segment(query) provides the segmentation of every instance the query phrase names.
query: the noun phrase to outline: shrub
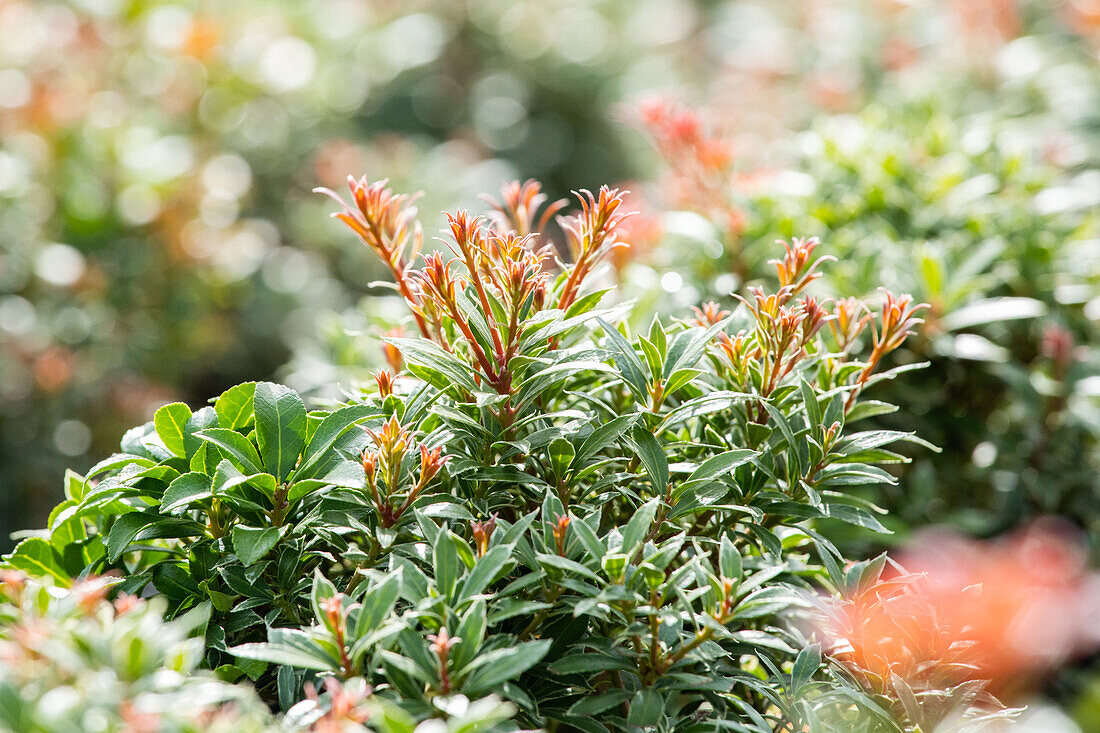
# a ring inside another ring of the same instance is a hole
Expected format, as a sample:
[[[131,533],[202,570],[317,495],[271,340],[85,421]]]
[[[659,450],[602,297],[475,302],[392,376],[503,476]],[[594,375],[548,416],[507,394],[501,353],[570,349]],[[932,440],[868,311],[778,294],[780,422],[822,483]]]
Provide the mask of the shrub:
[[[708,133],[699,113],[657,105],[647,111],[649,128],[668,160],[674,190],[704,191],[670,203],[704,213],[724,243],[722,257],[698,256],[670,236],[667,251],[655,254],[703,293],[717,297],[767,276],[770,241],[805,230],[823,237],[839,261],[824,273],[829,290],[863,297],[884,282],[929,304],[924,323],[897,358],[906,362],[930,361],[930,367],[893,382],[881,396],[903,408],[898,414],[876,418],[875,426],[916,432],[945,449],[942,453],[916,452],[898,484],[867,495],[890,510],[897,529],[944,521],[989,536],[1050,512],[1068,517],[1095,536],[1099,520],[1095,500],[1100,414],[1094,372],[1098,362],[1095,294],[1100,276],[1092,255],[1098,224],[1087,189],[1089,176],[1063,169],[1041,156],[1061,132],[1020,144],[1028,123],[1002,113],[965,114],[940,94],[913,93],[872,103],[859,114],[822,118],[802,138],[803,152],[786,173],[758,175],[754,185],[736,187],[730,162],[703,155],[727,142]],[[696,241],[695,253],[708,251]]]
[[[196,668],[202,657],[202,639],[191,634],[208,623],[208,609],[199,608],[170,623],[163,622],[164,598],[146,601],[121,593],[113,603],[105,598],[111,583],[104,579],[79,581],[67,590],[46,587],[18,572],[8,570],[0,580],[3,597],[0,601],[0,654],[5,664],[0,669],[0,729],[65,733],[76,730],[142,733],[153,731],[235,733],[270,733],[312,730],[325,733],[363,729],[357,724],[369,718],[380,733],[410,733],[415,723],[394,706],[375,699],[368,699],[361,685],[338,686],[330,682],[323,696],[311,690],[309,697],[279,721],[272,716],[248,686],[231,684]],[[448,710],[444,730],[456,733],[487,729],[507,716],[513,708],[492,697],[471,706],[457,698]]]
[[[15,571],[6,571],[2,578],[0,656],[5,662],[0,668],[0,728],[13,731],[129,730],[134,731],[258,731],[266,729],[269,714],[250,689],[220,681],[212,673],[196,671],[202,657],[202,639],[192,638],[193,628],[205,626],[206,617],[200,608],[166,625],[162,617],[167,603],[162,597],[144,601],[122,593],[113,603],[105,599],[111,584],[104,579],[81,581],[60,593]]]
[[[634,9],[620,0],[579,13],[573,7],[495,0],[468,7],[418,1],[381,6],[303,5],[261,0],[242,6],[182,6],[157,0],[131,0],[117,3],[2,3],[0,26],[0,367],[0,550],[8,552],[10,532],[41,523],[60,496],[54,490],[66,463],[109,454],[123,429],[173,398],[195,403],[245,378],[268,378],[293,355],[300,383],[316,381],[318,354],[342,364],[360,358],[346,339],[317,343],[318,324],[349,308],[381,269],[345,256],[333,227],[323,227],[323,203],[307,193],[315,179],[338,184],[346,166],[382,167],[403,182],[431,180],[439,205],[470,196],[513,169],[544,176],[560,188],[627,168],[627,156],[604,99],[618,97],[617,77],[640,63],[676,74],[676,38],[635,33],[633,25],[664,14],[657,8]],[[600,54],[578,54],[568,40],[587,31]]]
[[[733,314],[708,303],[683,320],[654,320],[643,334],[613,325],[631,306],[601,307],[609,291],[593,287],[593,274],[617,247],[627,214],[619,191],[580,192],[578,213],[561,220],[569,256],[560,258],[541,231],[563,202],[546,205],[537,183],[509,186],[487,221],[461,211],[448,216],[450,258],[434,251],[413,264],[422,239],[409,200],[378,183],[351,180],[351,202],[336,213],[386,263],[411,312],[410,336],[384,340],[401,372],[384,371],[341,403],[310,411],[294,390],[267,382],[236,385],[200,411],[172,403],[123,438],[122,452],[67,482],[67,499],[52,513],[48,530],[24,540],[5,562],[64,586],[87,575],[118,574],[113,593],[157,595],[169,618],[208,612],[203,661],[223,678],[250,677],[267,703],[301,714],[324,683],[334,711],[387,703],[420,721],[490,695],[484,710],[507,710],[513,725],[586,730],[911,730],[903,712],[901,719],[793,624],[814,591],[849,596],[877,580],[884,560],[851,564],[814,528],[824,518],[882,531],[878,509],[853,497],[851,487],[894,481],[879,465],[904,460],[891,446],[922,440],[909,433],[859,429],[859,422],[895,409],[862,394],[898,373],[881,363],[920,323],[921,304],[888,293],[874,318],[849,299],[831,303],[806,292],[832,258],[816,256],[817,240],[793,240],[774,264],[781,286],[773,293],[754,287]],[[858,340],[870,340],[870,358],[860,362],[849,353]]]

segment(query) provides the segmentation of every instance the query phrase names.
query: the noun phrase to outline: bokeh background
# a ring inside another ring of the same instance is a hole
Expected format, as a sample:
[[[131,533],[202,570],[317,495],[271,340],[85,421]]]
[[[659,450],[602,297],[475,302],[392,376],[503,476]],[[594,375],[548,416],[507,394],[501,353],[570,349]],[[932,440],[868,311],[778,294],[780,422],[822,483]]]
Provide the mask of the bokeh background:
[[[875,389],[902,408],[879,423],[918,432],[944,450],[915,450],[896,487],[857,489],[884,508],[899,541],[926,524],[946,523],[978,536],[997,535],[1043,514],[1067,517],[1100,556],[1100,4],[1097,0],[542,0],[342,0],[206,2],[0,0],[0,546],[8,550],[10,532],[42,524],[59,497],[65,468],[82,471],[115,448],[124,430],[172,399],[199,405],[239,380],[278,379],[320,395],[362,378],[382,360],[374,335],[395,325],[403,311],[390,300],[378,265],[327,216],[331,203],[309,191],[316,186],[340,187],[348,174],[388,177],[398,190],[426,190],[420,206],[429,233],[440,227],[439,209],[459,205],[484,210],[476,195],[511,179],[539,178],[552,195],[626,181],[635,193],[635,244],[608,275],[649,311],[677,313],[708,297],[732,306],[730,294],[767,275],[776,237],[819,235],[836,258],[827,290],[865,296],[881,283],[930,303],[929,318],[900,360],[931,364]],[[1082,730],[1100,730],[1100,683],[1084,672],[1053,682]],[[853,552],[871,552],[882,538],[834,533]]]

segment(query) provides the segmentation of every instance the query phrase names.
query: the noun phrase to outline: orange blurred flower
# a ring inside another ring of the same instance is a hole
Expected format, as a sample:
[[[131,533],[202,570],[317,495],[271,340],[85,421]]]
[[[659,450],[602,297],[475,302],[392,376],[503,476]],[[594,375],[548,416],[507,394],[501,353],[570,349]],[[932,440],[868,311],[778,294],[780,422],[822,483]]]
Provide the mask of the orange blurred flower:
[[[620,223],[619,238],[624,246],[614,248],[610,253],[610,260],[614,268],[620,272],[631,262],[642,259],[659,244],[664,232],[661,217],[653,208],[644,195],[632,191],[638,184],[628,185],[619,186],[623,191],[624,206],[635,214]]]
[[[1066,530],[1056,523],[1040,523],[1000,541],[974,541],[939,532],[927,536],[901,558],[907,572],[897,572],[864,586],[831,605],[819,627],[831,644],[831,653],[876,693],[889,694],[897,688],[894,676],[914,690],[933,690],[978,680],[989,682],[989,690],[999,695],[1012,695],[1039,675],[1100,641],[1092,624],[1100,605],[1100,576],[1087,572],[1084,554],[1068,539]]]
[[[728,198],[735,160],[733,138],[705,122],[701,113],[666,98],[657,97],[642,102],[639,108],[640,123],[669,168],[669,175],[665,183],[671,204],[700,210],[708,213],[725,212],[732,208]]]

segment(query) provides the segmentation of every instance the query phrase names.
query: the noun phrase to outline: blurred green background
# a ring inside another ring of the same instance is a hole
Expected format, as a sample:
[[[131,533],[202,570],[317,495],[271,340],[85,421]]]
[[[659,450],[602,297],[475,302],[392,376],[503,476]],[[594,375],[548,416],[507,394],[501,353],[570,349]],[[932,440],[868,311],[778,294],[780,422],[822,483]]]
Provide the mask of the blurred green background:
[[[634,247],[610,275],[652,310],[680,313],[702,298],[722,299],[768,273],[776,236],[817,235],[838,259],[828,290],[870,296],[880,283],[932,304],[929,321],[901,359],[932,364],[878,390],[903,408],[882,423],[919,432],[945,449],[938,455],[915,452],[899,486],[867,493],[890,511],[898,536],[929,522],[950,522],[978,534],[994,534],[1044,512],[1070,516],[1100,549],[1100,354],[1100,2],[1093,0],[538,1],[252,0],[243,3],[0,0],[0,536],[41,523],[59,497],[64,468],[82,469],[113,450],[122,432],[171,399],[199,405],[238,380],[278,378],[319,395],[362,377],[381,360],[371,335],[394,325],[400,312],[376,285],[382,270],[326,216],[331,203],[309,192],[318,184],[339,188],[347,174],[388,177],[398,190],[426,190],[420,206],[427,231],[439,228],[439,209],[459,205],[485,210],[476,195],[512,178],[539,177],[551,194],[628,181],[642,210]],[[699,110],[690,117],[724,154],[708,179],[640,112],[655,96]],[[850,545],[869,552],[877,541],[851,536]]]

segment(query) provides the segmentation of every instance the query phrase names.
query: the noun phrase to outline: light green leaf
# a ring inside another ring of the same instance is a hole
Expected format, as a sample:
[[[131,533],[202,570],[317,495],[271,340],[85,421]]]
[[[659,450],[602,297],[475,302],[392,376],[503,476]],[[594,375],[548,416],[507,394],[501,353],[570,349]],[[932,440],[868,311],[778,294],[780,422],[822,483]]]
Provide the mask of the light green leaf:
[[[719,557],[719,568],[721,576],[729,579],[739,581],[742,574],[742,560],[741,555],[734,544],[725,533],[723,535],[720,542]]]
[[[799,691],[812,677],[821,665],[822,660],[820,648],[816,643],[802,650],[798,655],[793,665],[792,672],[791,694],[797,695]]]
[[[451,598],[460,572],[461,561],[454,539],[448,530],[442,530],[435,540],[433,557],[436,574],[436,584],[438,592],[445,598]]]
[[[355,627],[354,636],[356,640],[375,630],[394,606],[400,587],[400,570],[387,575],[383,581],[367,591],[362,600],[362,604]]]
[[[631,442],[635,449],[638,457],[643,464],[657,494],[663,494],[668,486],[669,472],[667,458],[662,447],[652,433],[641,427],[636,427],[631,434]]]
[[[31,537],[20,542],[6,561],[9,565],[30,575],[37,578],[50,577],[60,586],[67,587],[71,584],[71,577],[63,570],[51,544],[45,539],[37,537]]]
[[[219,427],[235,430],[246,427],[252,422],[254,394],[256,382],[246,382],[230,388],[217,398],[215,405]]]
[[[106,543],[109,561],[113,563],[117,560],[141,530],[158,519],[158,514],[139,512],[131,512],[117,518],[108,533]]]
[[[184,443],[185,439],[187,421],[191,418],[192,412],[186,404],[177,402],[165,405],[156,410],[154,414],[154,425],[157,433],[166,448],[177,457],[187,457]]]
[[[383,417],[376,408],[366,405],[351,405],[339,409],[326,416],[317,427],[303,453],[301,465],[295,475],[297,480],[315,477],[319,473],[318,468],[328,466],[332,446],[354,426],[374,417]]]
[[[478,559],[464,582],[461,593],[462,599],[467,599],[480,594],[510,561],[513,549],[512,545],[498,545],[489,549],[482,557]]]
[[[629,707],[628,724],[635,726],[655,727],[663,720],[664,700],[663,694],[649,688],[636,691]]]
[[[270,643],[252,643],[231,647],[227,651],[237,657],[319,671],[338,670],[339,664],[330,658],[305,632],[295,629],[270,629],[269,634]]]
[[[654,498],[639,507],[622,531],[623,546],[620,551],[630,558],[641,546],[648,534],[657,511],[659,500]]]

